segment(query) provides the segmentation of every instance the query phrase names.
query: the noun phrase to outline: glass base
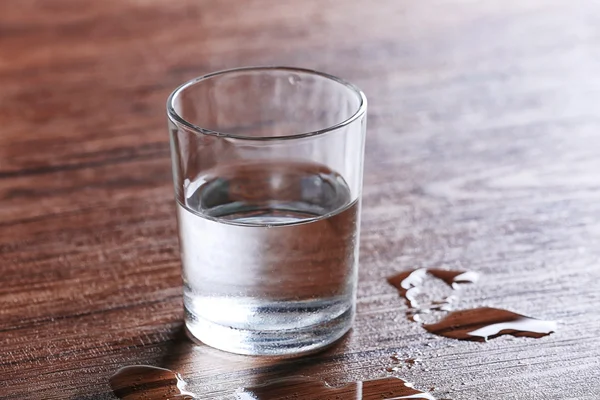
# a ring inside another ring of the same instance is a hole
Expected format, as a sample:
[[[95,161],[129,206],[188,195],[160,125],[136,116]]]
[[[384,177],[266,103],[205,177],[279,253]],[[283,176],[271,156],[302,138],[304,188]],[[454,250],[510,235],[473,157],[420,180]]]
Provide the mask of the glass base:
[[[214,348],[228,352],[245,355],[284,356],[292,356],[316,352],[332,344],[346,334],[352,326],[354,315],[354,309],[350,307],[340,314],[326,321],[305,326],[283,329],[246,329],[234,328],[216,323],[195,315],[186,306],[186,329],[192,338]]]

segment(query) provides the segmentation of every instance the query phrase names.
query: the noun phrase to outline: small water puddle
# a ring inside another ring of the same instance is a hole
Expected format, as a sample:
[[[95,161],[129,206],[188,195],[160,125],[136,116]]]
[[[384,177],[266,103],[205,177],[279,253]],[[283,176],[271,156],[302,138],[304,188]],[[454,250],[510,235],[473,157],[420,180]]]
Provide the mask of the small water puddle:
[[[134,365],[121,368],[110,378],[109,382],[114,393],[119,399],[130,400],[193,400],[198,398],[194,394],[184,390],[186,383],[177,372],[167,369],[146,365]]]
[[[413,399],[436,400],[431,394],[414,388],[412,384],[401,379],[393,377],[371,380],[354,382],[340,387],[332,387],[323,381],[307,377],[295,377],[270,382],[260,385],[239,389],[236,393],[236,400],[278,400],[291,399],[314,400],[380,400]]]

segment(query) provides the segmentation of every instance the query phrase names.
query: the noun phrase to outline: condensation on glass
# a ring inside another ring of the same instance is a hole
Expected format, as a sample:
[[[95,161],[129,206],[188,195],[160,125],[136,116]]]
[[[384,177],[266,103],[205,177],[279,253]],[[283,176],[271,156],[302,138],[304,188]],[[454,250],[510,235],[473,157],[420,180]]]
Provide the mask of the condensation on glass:
[[[364,94],[353,85],[332,76],[309,70],[279,67],[261,67],[223,71],[192,80],[173,91],[167,103],[183,277],[186,326],[191,335],[210,346],[236,353],[260,355],[280,355],[310,352],[334,342],[350,329],[355,313],[361,192],[367,104]]]

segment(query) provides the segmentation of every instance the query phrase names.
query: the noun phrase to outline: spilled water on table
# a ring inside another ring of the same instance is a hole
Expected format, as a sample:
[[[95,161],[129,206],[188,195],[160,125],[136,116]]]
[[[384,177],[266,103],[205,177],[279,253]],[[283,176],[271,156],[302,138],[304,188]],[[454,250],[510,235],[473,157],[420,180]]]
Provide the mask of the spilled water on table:
[[[194,394],[185,390],[186,383],[177,372],[167,369],[146,365],[134,365],[121,368],[110,378],[110,384],[114,393],[119,399],[128,400],[190,400],[197,399]]]
[[[332,387],[322,380],[301,376],[276,380],[272,380],[260,385],[246,387],[238,389],[234,395],[236,400],[277,400],[292,399],[315,400],[388,400],[411,399],[436,400],[431,394],[414,388],[412,384],[399,378],[391,377],[379,379],[353,382],[339,387]],[[119,399],[128,400],[187,400],[200,399],[196,395],[185,390],[186,383],[177,372],[167,369],[146,365],[134,365],[120,368],[109,380],[114,393]]]
[[[528,337],[539,338],[551,334],[557,330],[557,323],[553,321],[542,320],[526,316],[502,309],[485,307],[455,311],[435,323],[422,325],[428,332],[442,336],[462,340],[485,341],[506,334],[519,337]],[[432,276],[443,281],[454,289],[457,289],[459,283],[475,283],[479,278],[479,274],[473,271],[434,269],[420,269],[405,271],[387,278],[388,283],[397,288],[401,296],[405,298],[409,307],[407,315],[411,321],[422,323],[422,314],[428,314],[434,311],[452,311],[451,303],[455,300],[454,296],[450,296],[445,299],[432,301],[430,305],[423,307],[417,300],[417,296],[421,293],[424,282],[427,276]]]
[[[477,308],[453,312],[437,323],[422,325],[428,332],[455,339],[466,340],[484,341],[506,334],[519,337],[527,337],[540,338],[556,331],[558,324],[554,321],[540,320],[515,313],[507,310],[487,307]]]
[[[420,269],[405,271],[394,275],[387,278],[388,283],[395,287],[399,292],[401,296],[405,298],[409,306],[414,308],[419,306],[417,300],[417,296],[421,293],[424,282],[428,276],[432,276],[444,282],[454,289],[459,288],[458,284],[467,283],[473,283],[477,282],[479,278],[479,274],[473,271],[455,270],[433,269],[420,268]],[[440,304],[443,303],[439,301],[436,303]]]
[[[393,377],[379,379],[354,382],[343,386],[335,387],[330,386],[321,380],[305,377],[295,377],[270,382],[260,385],[239,389],[236,393],[236,400],[278,400],[291,399],[314,400],[380,400],[413,399],[436,400],[431,394],[414,388],[412,384],[401,379]]]

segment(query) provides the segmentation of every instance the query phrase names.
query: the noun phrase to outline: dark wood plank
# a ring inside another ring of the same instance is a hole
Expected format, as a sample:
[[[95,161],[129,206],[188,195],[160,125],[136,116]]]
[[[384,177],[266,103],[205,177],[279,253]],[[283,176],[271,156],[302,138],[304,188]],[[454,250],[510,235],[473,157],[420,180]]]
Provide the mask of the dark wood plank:
[[[109,377],[121,366],[145,362],[178,370],[202,399],[230,398],[237,387],[260,384],[264,379],[302,374],[338,383],[389,376],[399,376],[443,399],[600,399],[600,310],[600,122],[597,109],[600,99],[600,8],[596,2],[435,0],[430,2],[313,0],[300,2],[181,0],[76,1],[4,0],[0,6],[0,399],[111,399]],[[252,64],[286,64],[323,70],[353,81],[365,90],[370,101],[364,200],[358,315],[354,331],[328,352],[296,360],[273,360],[234,356],[190,343],[182,334],[181,287],[164,105],[168,93],[182,81],[214,70]],[[486,343],[460,342],[431,335],[405,318],[406,305],[385,279],[395,272],[418,267],[455,267],[481,272],[481,282],[458,291],[460,307],[495,306],[560,323],[558,333],[539,339],[502,337]],[[392,353],[424,360],[388,373]]]

